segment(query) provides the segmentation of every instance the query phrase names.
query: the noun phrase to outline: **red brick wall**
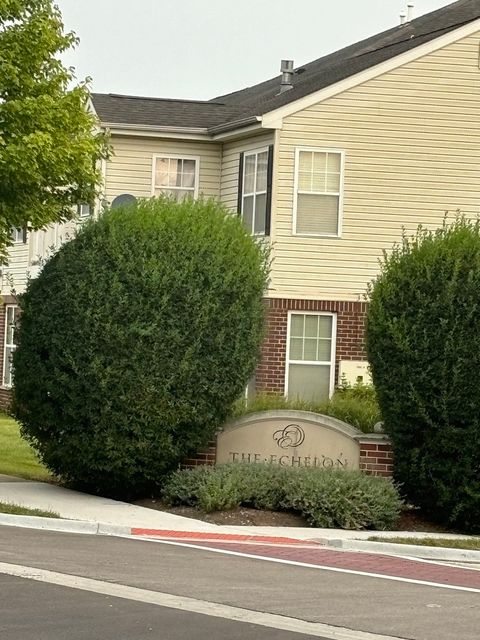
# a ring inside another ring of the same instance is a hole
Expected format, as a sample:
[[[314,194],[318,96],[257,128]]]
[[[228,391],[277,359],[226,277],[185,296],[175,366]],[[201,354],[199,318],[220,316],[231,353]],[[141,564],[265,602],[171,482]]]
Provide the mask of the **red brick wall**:
[[[183,468],[192,468],[196,466],[207,465],[214,465],[216,461],[216,440],[213,440],[205,450],[186,460],[184,462],[181,466]]]
[[[261,358],[256,373],[256,387],[258,391],[284,394],[285,365],[287,342],[288,311],[294,310],[301,311],[323,311],[336,313],[337,319],[336,364],[341,360],[365,360],[364,341],[364,329],[365,315],[367,306],[365,302],[351,302],[314,300],[274,299],[270,298],[265,301],[267,308],[267,330],[261,353]]]
[[[394,463],[392,446],[386,438],[376,441],[376,439],[367,436],[364,440],[360,440],[360,470],[370,475],[388,477],[393,477],[393,467]]]

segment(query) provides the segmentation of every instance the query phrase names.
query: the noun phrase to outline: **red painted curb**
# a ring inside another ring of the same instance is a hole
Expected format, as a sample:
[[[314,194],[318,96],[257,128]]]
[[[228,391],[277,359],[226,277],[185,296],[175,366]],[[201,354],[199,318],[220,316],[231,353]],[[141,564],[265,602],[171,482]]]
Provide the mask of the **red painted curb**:
[[[156,537],[170,539],[184,539],[202,541],[245,542],[257,542],[273,544],[283,544],[309,546],[320,546],[319,542],[308,540],[302,540],[285,537],[267,536],[243,534],[233,534],[210,532],[199,532],[179,531],[154,529],[132,528],[131,535],[149,537]]]

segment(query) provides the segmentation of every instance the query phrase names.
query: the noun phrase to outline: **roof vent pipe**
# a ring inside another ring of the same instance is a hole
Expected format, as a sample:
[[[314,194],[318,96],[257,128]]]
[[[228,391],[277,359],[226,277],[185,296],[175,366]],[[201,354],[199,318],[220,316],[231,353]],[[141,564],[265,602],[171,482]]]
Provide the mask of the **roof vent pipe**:
[[[280,70],[282,74],[281,82],[280,93],[282,93],[293,88],[293,74],[294,60],[281,60],[281,68]]]
[[[412,3],[408,3],[407,6],[407,15],[406,20],[407,22],[411,22],[413,20],[414,4]]]
[[[404,12],[400,13],[400,25],[401,25],[405,24],[406,20],[406,14],[407,13]]]

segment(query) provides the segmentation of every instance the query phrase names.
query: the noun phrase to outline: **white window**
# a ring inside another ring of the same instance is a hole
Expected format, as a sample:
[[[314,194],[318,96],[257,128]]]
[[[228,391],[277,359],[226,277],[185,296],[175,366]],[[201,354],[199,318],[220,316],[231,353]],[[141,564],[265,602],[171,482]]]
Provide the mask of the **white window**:
[[[10,236],[13,243],[24,243],[25,234],[24,233],[24,229],[20,227],[12,227]]]
[[[91,216],[91,208],[89,204],[87,203],[79,203],[77,206],[77,213],[80,219],[85,219]]]
[[[157,196],[164,194],[171,197],[177,201],[181,201],[188,197],[196,198],[198,194],[199,158],[195,157],[154,156],[153,179],[153,195]]]
[[[243,221],[248,230],[254,235],[265,235],[267,223],[267,203],[268,173],[268,148],[244,153],[242,195],[241,212]]]
[[[313,401],[322,401],[327,399],[333,394],[335,363],[336,315],[328,313],[305,313],[289,312],[288,326],[286,374],[286,395],[291,398],[298,398]]]
[[[343,193],[343,176],[344,152],[337,150],[302,149],[296,149],[295,178],[294,234],[299,235],[322,236],[339,236],[341,232],[341,221]]]
[[[14,305],[7,305],[5,309],[5,333],[4,348],[3,385],[7,387],[12,386],[12,355],[16,347],[15,339],[16,325],[18,317],[18,307]]]

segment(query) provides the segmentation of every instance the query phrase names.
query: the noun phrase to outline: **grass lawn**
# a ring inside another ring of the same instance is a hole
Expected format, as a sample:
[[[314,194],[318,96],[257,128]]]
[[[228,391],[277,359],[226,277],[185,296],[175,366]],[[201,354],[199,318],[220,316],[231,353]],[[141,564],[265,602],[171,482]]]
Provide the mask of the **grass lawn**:
[[[480,550],[480,537],[474,538],[457,539],[441,538],[421,538],[417,539],[397,537],[399,538],[388,538],[375,536],[368,539],[369,541],[416,545],[451,548],[455,549],[476,550]]]
[[[52,518],[60,518],[59,514],[55,512],[29,508],[9,503],[0,502],[0,513],[6,514],[17,515],[25,515],[45,517]]]
[[[18,424],[11,418],[4,414],[0,413],[0,474],[10,475],[32,480],[51,481],[52,477],[48,470],[40,463],[29,445],[20,437]]]

